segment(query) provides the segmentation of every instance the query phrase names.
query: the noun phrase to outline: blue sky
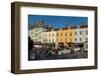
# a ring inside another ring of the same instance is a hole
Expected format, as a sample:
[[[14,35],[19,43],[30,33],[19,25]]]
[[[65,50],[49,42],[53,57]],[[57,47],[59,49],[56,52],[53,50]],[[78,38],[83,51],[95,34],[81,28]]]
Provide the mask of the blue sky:
[[[53,24],[52,25],[54,26],[52,27],[59,28],[63,28],[66,24],[66,26],[70,26],[75,25],[80,26],[80,24],[88,24],[88,17],[82,17],[68,16],[58,16],[44,15],[28,15],[28,24],[32,24],[39,20],[43,20],[45,25]],[[30,28],[30,25],[29,26]]]

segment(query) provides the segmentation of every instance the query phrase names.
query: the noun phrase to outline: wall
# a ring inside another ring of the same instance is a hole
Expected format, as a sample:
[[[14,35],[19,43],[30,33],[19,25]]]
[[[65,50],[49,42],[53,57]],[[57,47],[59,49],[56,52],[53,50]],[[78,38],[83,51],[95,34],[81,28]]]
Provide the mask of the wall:
[[[10,20],[11,22],[10,8],[10,4],[12,1],[16,1],[14,0],[1,0],[0,5],[0,76],[95,76],[93,75],[98,76],[100,76],[99,73],[100,75],[100,68],[98,68],[98,70],[89,70],[73,71],[61,72],[45,73],[31,74],[27,74],[15,75],[11,73],[10,72],[10,64],[11,56],[10,58],[11,52],[11,42],[10,37],[11,39],[10,35],[11,37],[11,24]],[[99,10],[98,17],[100,17],[100,5],[100,0],[16,0],[19,1],[25,1],[36,2],[47,3],[51,3],[64,4],[68,4],[81,5],[94,6],[98,6],[99,8],[98,8]],[[99,45],[97,46],[100,46],[100,34],[99,33],[98,40],[99,39],[98,41]],[[100,59],[100,48],[98,48],[99,57]],[[100,60],[99,58],[98,64],[99,64],[98,66],[100,67]],[[100,27],[98,24],[98,29],[100,29]],[[100,30],[98,30],[98,34],[99,32],[100,33]],[[100,24],[100,22],[97,23]],[[100,18],[98,18],[99,19],[100,21]]]

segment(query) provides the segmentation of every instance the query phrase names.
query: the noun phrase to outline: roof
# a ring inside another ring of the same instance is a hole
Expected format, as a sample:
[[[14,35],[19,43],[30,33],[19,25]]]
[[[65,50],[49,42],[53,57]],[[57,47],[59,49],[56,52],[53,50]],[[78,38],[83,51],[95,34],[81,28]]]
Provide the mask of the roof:
[[[74,25],[75,26],[71,26],[71,29],[76,29],[78,27]]]
[[[49,29],[53,29],[53,25],[45,25],[43,21],[42,20],[38,20],[38,21],[31,25],[32,26],[27,29],[41,28]]]
[[[58,27],[58,29],[54,29],[52,24],[46,25],[45,25],[43,20],[38,20],[38,21],[31,25],[32,26],[27,29],[41,28],[44,28],[49,30],[50,31],[52,29],[56,30],[56,31],[60,29]],[[71,29],[75,29],[79,27],[80,28],[87,28],[89,26],[86,24],[82,24],[79,26],[74,25],[70,27],[69,27],[65,25],[65,27],[61,28],[62,30],[66,30],[70,28]]]
[[[89,26],[85,24],[83,24],[79,26],[81,27],[79,28],[87,28]]]

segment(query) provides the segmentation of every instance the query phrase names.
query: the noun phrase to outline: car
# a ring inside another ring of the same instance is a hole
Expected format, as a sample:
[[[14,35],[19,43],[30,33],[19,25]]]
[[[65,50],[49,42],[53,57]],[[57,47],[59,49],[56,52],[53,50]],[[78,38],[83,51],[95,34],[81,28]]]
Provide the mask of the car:
[[[74,52],[78,52],[80,50],[79,46],[78,48],[74,48]]]
[[[71,52],[71,50],[69,49],[65,49],[60,51],[59,50],[58,55],[67,54]]]

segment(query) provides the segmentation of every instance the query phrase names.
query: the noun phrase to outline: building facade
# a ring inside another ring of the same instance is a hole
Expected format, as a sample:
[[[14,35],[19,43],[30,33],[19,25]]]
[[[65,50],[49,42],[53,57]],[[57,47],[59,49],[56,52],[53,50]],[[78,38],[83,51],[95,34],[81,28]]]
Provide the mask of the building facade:
[[[74,37],[75,41],[74,39],[75,43],[76,44],[83,46],[84,43],[88,42],[88,29],[87,25],[82,26],[84,25],[82,25],[76,29],[75,32],[75,39]]]
[[[49,31],[42,32],[42,43],[56,43],[56,31],[52,29],[53,30]]]
[[[41,21],[37,21],[39,22],[34,23],[32,27],[30,28],[28,32],[28,36],[32,38],[31,39],[34,41],[32,42],[41,42],[42,40],[42,32],[46,31],[47,30],[43,22]]]
[[[42,32],[42,42],[41,42],[44,47],[46,47],[50,49],[55,49],[57,47],[55,46],[56,40],[56,31],[53,29],[49,30],[48,30],[44,32]]]
[[[67,29],[59,29],[56,34],[57,34],[56,41],[56,48],[63,47],[63,46],[67,46]]]
[[[61,29],[57,31],[57,35],[56,40],[57,38],[56,42],[57,40],[56,44],[58,49],[60,46],[68,47],[70,45],[68,44],[74,43],[74,31],[75,29],[68,28],[64,28],[62,29]]]
[[[46,45],[47,44],[52,44],[53,43],[56,49],[60,47],[67,47],[65,48],[72,46],[82,46],[86,43],[88,42],[88,26],[86,25],[80,25],[79,27],[75,26],[62,28],[63,29],[58,29],[56,30],[51,27],[48,26],[47,28],[42,21],[39,21],[35,23],[32,28],[30,28],[28,32],[28,36],[34,41],[32,42],[38,42],[42,43]]]

